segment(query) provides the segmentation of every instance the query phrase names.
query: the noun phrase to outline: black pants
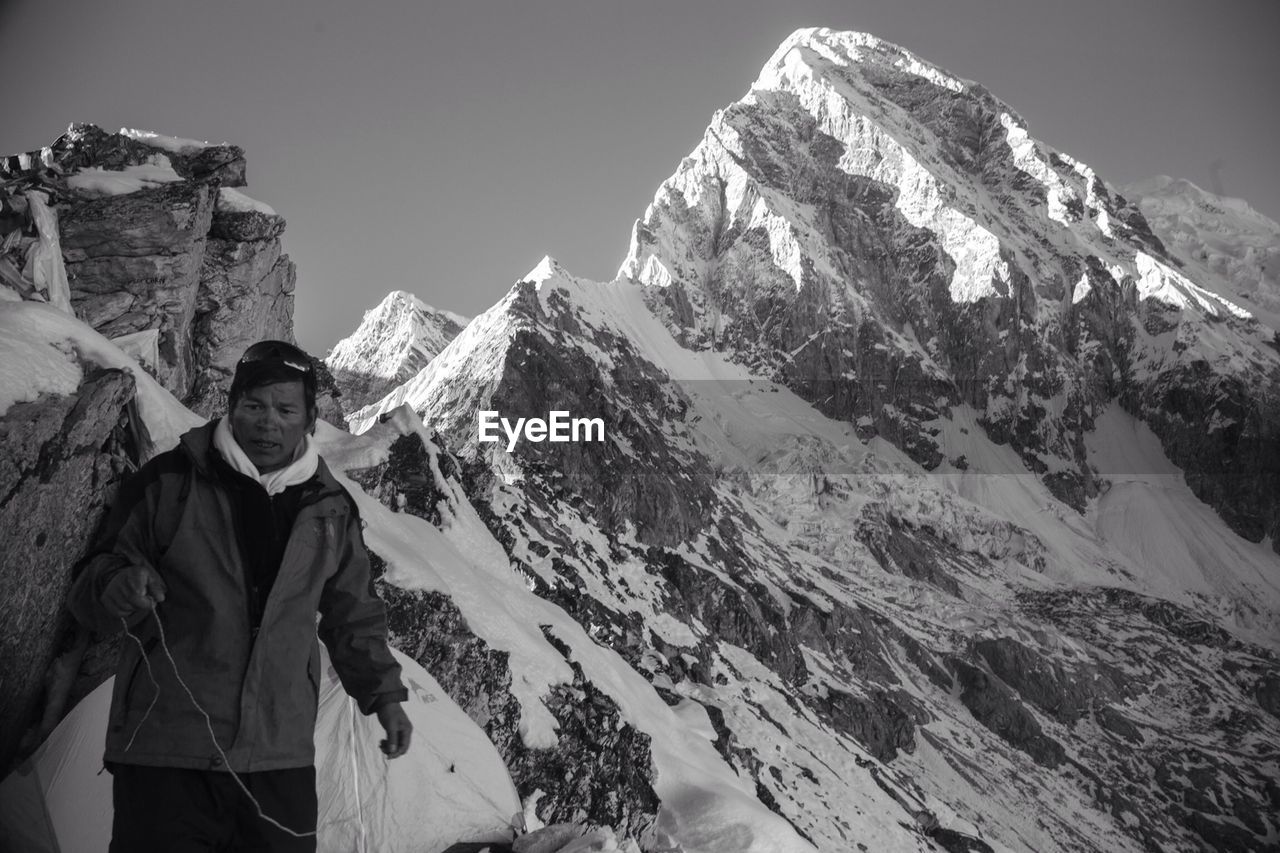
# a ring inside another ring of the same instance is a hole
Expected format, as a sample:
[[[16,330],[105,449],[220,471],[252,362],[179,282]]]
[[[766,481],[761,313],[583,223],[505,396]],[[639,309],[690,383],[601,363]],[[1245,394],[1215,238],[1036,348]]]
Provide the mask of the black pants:
[[[255,807],[228,772],[113,764],[114,822],[110,853],[261,853],[315,853],[316,836],[296,838],[260,818]],[[294,832],[313,832],[317,824],[316,772],[312,767],[238,774],[260,805],[263,813]]]

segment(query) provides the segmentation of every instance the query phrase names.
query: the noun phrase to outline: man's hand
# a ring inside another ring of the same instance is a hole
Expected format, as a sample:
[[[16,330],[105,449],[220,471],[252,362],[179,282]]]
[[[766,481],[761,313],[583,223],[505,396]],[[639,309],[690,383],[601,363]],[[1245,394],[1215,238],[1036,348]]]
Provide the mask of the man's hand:
[[[126,617],[140,610],[149,609],[165,600],[166,587],[162,579],[153,569],[143,566],[131,566],[115,575],[104,590],[101,597],[102,606],[111,616]]]
[[[382,706],[376,710],[377,717],[388,737],[380,743],[380,747],[388,759],[394,759],[406,753],[408,749],[413,727],[399,702],[393,702]]]

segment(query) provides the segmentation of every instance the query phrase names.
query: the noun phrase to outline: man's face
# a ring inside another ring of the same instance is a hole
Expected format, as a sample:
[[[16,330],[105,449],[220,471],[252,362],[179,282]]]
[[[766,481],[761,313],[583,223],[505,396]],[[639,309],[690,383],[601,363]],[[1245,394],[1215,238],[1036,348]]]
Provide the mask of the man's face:
[[[312,420],[306,406],[303,382],[297,380],[270,384],[244,391],[237,400],[229,416],[232,433],[239,445],[262,474],[283,468],[292,461],[295,450],[312,425]]]

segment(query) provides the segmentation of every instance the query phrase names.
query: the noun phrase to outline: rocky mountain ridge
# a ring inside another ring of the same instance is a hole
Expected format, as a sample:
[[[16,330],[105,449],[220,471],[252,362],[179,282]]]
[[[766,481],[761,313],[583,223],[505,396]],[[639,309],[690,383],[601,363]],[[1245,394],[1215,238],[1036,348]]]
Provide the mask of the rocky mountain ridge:
[[[1271,429],[1279,362],[1267,324],[1186,272],[1137,209],[1082,164],[1031,139],[1020,117],[984,90],[866,34],[800,30],[782,45],[746,98],[722,111],[637,224],[618,281],[585,282],[545,259],[408,382],[349,420],[358,433],[409,406],[460,459],[467,496],[519,572],[644,675],[673,707],[701,706],[722,756],[797,836],[820,849],[1264,849],[1277,835],[1267,813],[1275,797],[1274,702],[1278,597]],[[511,451],[475,440],[478,408],[537,417],[556,407],[606,420],[604,445],[521,444]],[[681,823],[660,782],[671,771],[655,753],[662,827]]]
[[[548,260],[470,326],[424,372],[382,404],[413,407],[461,457],[467,496],[535,592],[562,607],[647,677],[672,705],[696,700],[717,727],[717,748],[765,802],[819,849],[843,849],[856,838],[876,849],[908,849],[927,829],[1017,849],[1117,849],[1224,843],[1231,835],[1221,818],[1181,811],[1177,766],[1202,766],[1248,808],[1254,832],[1271,832],[1260,819],[1275,752],[1264,745],[1277,721],[1263,710],[1276,654],[1265,645],[1186,645],[1212,624],[1190,608],[1141,591],[1163,567],[1138,562],[1074,520],[1029,474],[1016,455],[991,443],[972,419],[967,450],[975,464],[949,482],[925,473],[906,455],[878,437],[863,445],[852,426],[826,418],[789,391],[713,353],[682,350],[648,308],[644,286],[577,280]],[[582,410],[605,417],[606,445],[521,444],[511,453],[475,442],[474,409],[494,406],[515,416],[561,406]],[[887,796],[887,813],[932,816],[910,832],[873,820],[863,806]],[[1178,821],[1206,821],[1197,842],[1152,816],[1167,813]],[[1135,426],[1118,410],[1100,420],[1113,437]],[[784,757],[800,741],[827,765]],[[1203,676],[1224,667],[1243,679],[1210,683]],[[1229,531],[1207,509],[1194,523]],[[1193,752],[1184,751],[1184,732],[1196,732]],[[1229,647],[1230,662],[1206,660]],[[1219,730],[1233,716],[1245,726]],[[1275,561],[1258,550],[1245,559]],[[1122,779],[1164,779],[1132,786]]]
[[[52,220],[75,313],[99,333],[122,342],[176,397],[209,416],[225,407],[225,389],[235,360],[248,344],[263,338],[292,339],[292,310],[296,271],[281,247],[284,218],[235,189],[245,187],[246,166],[242,149],[127,130],[112,134],[92,124],[77,124],[40,154],[26,157],[26,169],[13,165],[6,186],[6,210],[21,205],[32,191],[50,196],[57,216]]]
[[[1021,117],[979,85],[961,80],[869,35],[804,29],[783,42],[745,98],[717,114],[701,143],[662,187],[636,228],[619,274],[654,286],[650,297],[683,342],[731,351],[765,375],[775,376],[837,418],[864,422],[866,434],[883,434],[931,470],[944,461],[933,432],[955,406],[971,406],[995,441],[1011,444],[1062,500],[1080,510],[1107,477],[1090,469],[1081,440],[1097,413],[1113,398],[1151,425],[1196,492],[1246,538],[1280,545],[1276,442],[1280,360],[1271,329],[1240,306],[1187,278],[1133,205],[1085,165],[1030,138]]]

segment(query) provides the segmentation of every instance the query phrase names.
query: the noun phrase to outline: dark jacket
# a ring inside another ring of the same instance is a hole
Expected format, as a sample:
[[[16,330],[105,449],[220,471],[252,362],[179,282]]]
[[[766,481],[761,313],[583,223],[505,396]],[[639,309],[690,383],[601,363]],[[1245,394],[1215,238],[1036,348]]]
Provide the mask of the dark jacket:
[[[99,599],[109,580],[129,565],[151,565],[167,584],[166,600],[156,609],[178,672],[210,717],[214,733],[236,772],[308,766],[314,763],[313,735],[320,679],[316,613],[321,613],[318,629],[343,686],[367,715],[384,703],[407,699],[399,668],[386,645],[385,609],[372,588],[369,560],[353,501],[321,460],[316,475],[292,497],[293,524],[273,577],[263,586],[259,544],[246,542],[243,484],[258,487],[224,465],[211,443],[215,421],[185,433],[178,447],[151,459],[122,489],[102,537],[73,585],[68,604],[80,622],[100,631],[117,633],[123,625],[103,611]],[[160,645],[156,622],[148,610],[131,619],[131,631],[141,639],[147,660],[133,640],[123,640],[109,719],[105,761],[121,763],[223,770],[202,715],[191,703]],[[264,601],[256,602],[255,587],[270,590]],[[147,662],[159,686],[158,695],[147,673]]]

